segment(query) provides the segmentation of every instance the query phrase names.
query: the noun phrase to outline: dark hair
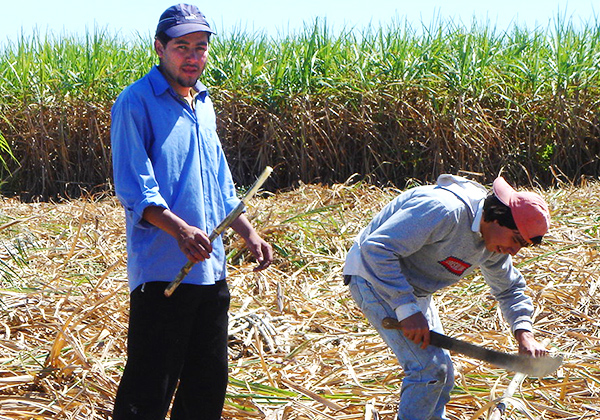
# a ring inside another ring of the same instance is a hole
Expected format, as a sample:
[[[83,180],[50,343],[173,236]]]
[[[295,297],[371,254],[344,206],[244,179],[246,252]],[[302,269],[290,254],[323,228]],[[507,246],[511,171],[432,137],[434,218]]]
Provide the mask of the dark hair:
[[[493,193],[490,193],[484,201],[483,216],[484,221],[489,222],[497,221],[499,225],[513,230],[517,230],[517,227],[509,207],[501,202]]]
[[[514,230],[518,230],[510,208],[499,200],[493,193],[490,193],[484,202],[483,213],[483,217],[484,221],[489,222],[497,221],[499,225]],[[543,241],[543,236],[537,236],[532,238],[528,238],[534,245],[538,245]]]
[[[170,37],[164,32],[160,32],[156,34],[155,37],[163,46],[166,46],[168,42],[172,40],[172,37]]]
[[[159,43],[160,41],[162,45],[166,47],[166,46],[170,40],[171,41],[173,38],[169,36],[164,32],[159,32],[155,34],[155,39],[159,40]],[[208,36],[208,42],[210,42],[210,37],[211,33],[209,32],[207,32]]]

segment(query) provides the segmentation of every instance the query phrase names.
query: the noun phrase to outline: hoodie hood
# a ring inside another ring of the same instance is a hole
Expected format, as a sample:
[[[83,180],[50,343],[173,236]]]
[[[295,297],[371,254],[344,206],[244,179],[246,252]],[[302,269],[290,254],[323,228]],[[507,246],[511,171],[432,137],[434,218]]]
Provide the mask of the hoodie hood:
[[[463,177],[449,174],[441,174],[437,180],[437,186],[453,193],[468,207],[474,217],[475,216],[480,202],[489,194],[486,188],[477,182],[469,180]]]

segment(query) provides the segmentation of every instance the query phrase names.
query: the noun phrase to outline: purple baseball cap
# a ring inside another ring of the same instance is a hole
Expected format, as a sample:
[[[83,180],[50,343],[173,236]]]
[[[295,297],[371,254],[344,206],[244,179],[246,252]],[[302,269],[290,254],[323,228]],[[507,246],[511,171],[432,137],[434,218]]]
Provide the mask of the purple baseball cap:
[[[205,17],[196,6],[187,4],[177,4],[166,9],[161,16],[155,34],[164,33],[171,38],[177,38],[195,32],[208,32],[212,34],[217,34],[210,27]]]

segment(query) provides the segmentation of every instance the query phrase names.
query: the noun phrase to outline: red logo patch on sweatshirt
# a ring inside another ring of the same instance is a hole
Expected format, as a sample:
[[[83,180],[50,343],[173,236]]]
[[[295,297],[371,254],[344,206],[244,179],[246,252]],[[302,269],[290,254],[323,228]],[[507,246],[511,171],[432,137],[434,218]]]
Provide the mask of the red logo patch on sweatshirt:
[[[469,267],[470,269],[471,265],[457,258],[453,257],[449,257],[444,260],[438,262],[442,265],[449,271],[452,273],[461,276]]]

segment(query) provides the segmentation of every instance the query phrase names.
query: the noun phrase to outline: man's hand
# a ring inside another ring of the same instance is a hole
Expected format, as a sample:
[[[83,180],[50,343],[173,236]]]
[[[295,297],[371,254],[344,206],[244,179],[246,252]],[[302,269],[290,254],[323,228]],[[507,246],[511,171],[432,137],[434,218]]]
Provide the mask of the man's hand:
[[[536,357],[542,357],[548,355],[548,350],[540,343],[534,338],[534,334],[530,331],[524,330],[515,330],[515,337],[518,343],[519,349],[519,353],[528,355]]]
[[[248,249],[253,254],[259,265],[255,267],[253,271],[259,271],[268,267],[273,260],[273,251],[271,245],[264,241],[256,231],[243,213],[230,225],[244,240]]]
[[[188,259],[190,262],[197,263],[210,258],[210,254],[212,251],[212,246],[206,232],[196,227],[187,225],[189,226],[180,229],[179,233],[176,237],[178,245],[180,249]]]
[[[430,332],[427,320],[426,319],[422,312],[418,312],[400,321],[400,326],[405,337],[406,337],[416,344],[422,344],[420,348],[425,349],[430,343]]]
[[[253,270],[254,272],[262,270],[266,268],[270,265],[273,260],[273,251],[271,245],[261,238],[258,234],[255,233],[251,235],[245,241],[248,249],[253,255],[259,264]]]
[[[149,206],[144,210],[143,217],[145,220],[168,233],[175,238],[180,249],[190,262],[196,263],[208,259],[212,250],[212,246],[206,233],[200,229],[190,225],[169,210],[156,206]]]

